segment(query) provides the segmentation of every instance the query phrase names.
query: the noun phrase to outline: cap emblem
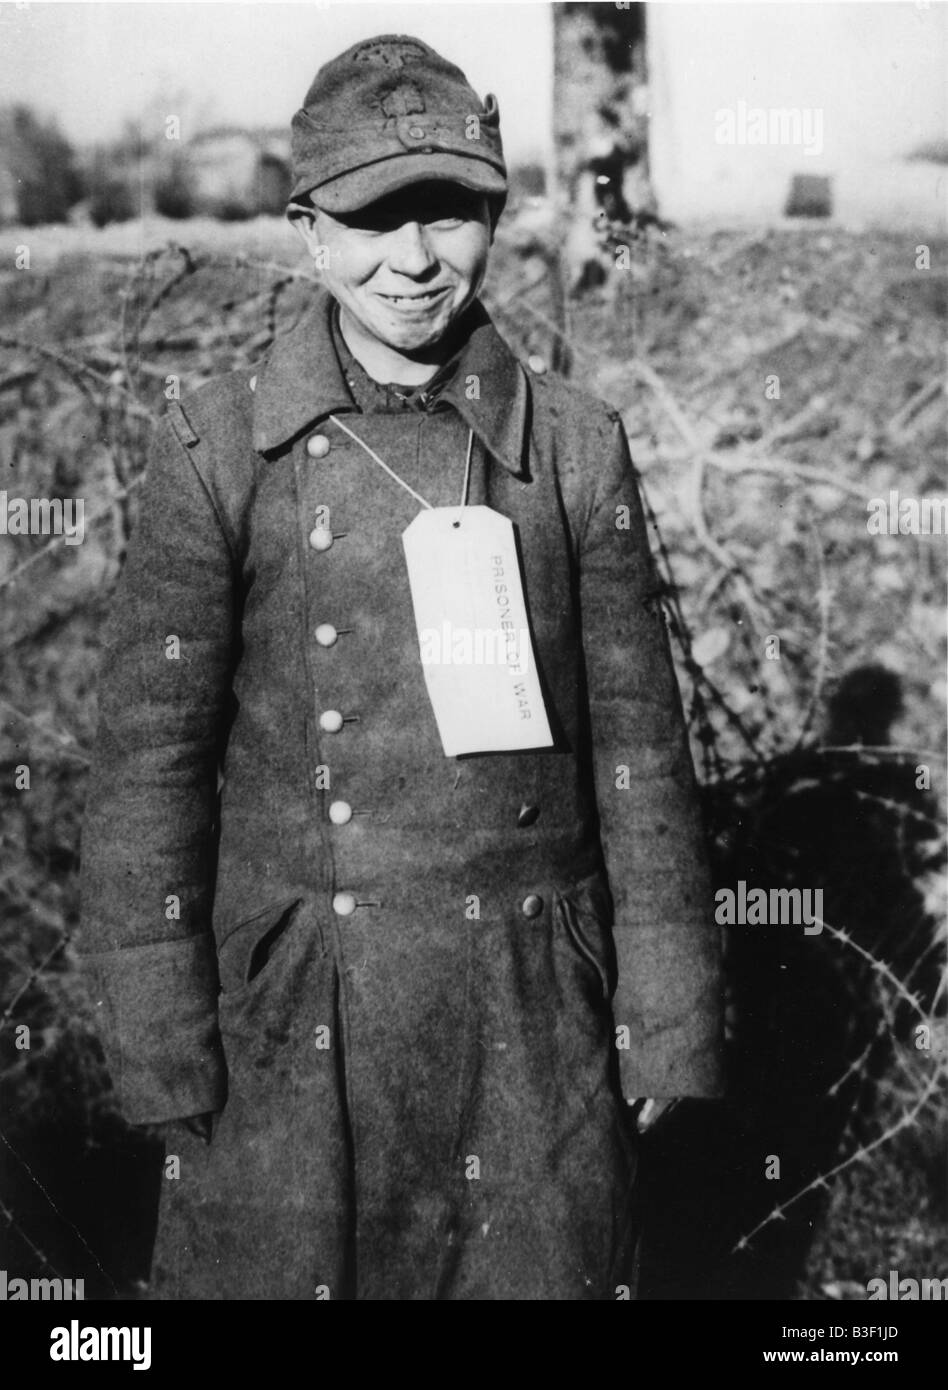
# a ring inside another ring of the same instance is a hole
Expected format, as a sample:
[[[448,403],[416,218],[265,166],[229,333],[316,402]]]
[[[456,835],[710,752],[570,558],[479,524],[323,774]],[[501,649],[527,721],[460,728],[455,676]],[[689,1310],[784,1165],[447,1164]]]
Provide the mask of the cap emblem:
[[[385,116],[392,119],[426,111],[426,104],[422,93],[414,82],[402,82],[382,96],[379,102],[380,107]]]

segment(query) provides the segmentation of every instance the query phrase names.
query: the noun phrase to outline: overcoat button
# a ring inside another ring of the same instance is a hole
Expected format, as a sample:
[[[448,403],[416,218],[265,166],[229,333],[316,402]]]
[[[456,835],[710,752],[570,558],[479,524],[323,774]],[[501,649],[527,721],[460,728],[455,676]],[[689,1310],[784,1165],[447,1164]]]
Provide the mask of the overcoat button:
[[[330,440],[325,436],[320,434],[316,434],[307,441],[306,449],[308,454],[311,458],[318,459],[325,457],[330,451],[331,447]]]
[[[523,804],[520,809],[517,816],[517,824],[519,828],[527,828],[533,825],[539,817],[540,811],[540,807],[533,805]]]
[[[339,892],[334,895],[332,902],[333,910],[338,916],[346,917],[352,914],[357,906],[355,896],[349,892]]]
[[[334,710],[328,710],[321,713],[319,717],[319,726],[324,732],[333,733],[339,732],[343,725],[343,717],[340,711]]]
[[[527,360],[528,365],[533,372],[538,375],[544,374],[547,370],[547,365],[544,359],[537,355],[530,355]]]
[[[318,526],[311,531],[309,537],[309,543],[312,548],[319,552],[326,551],[333,545],[334,537],[332,532],[328,527],[322,526]]]
[[[332,802],[329,808],[329,818],[333,824],[341,826],[346,824],[351,820],[353,812],[349,803],[340,800]]]
[[[536,918],[543,912],[543,901],[541,897],[534,894],[529,894],[524,900],[522,906],[523,915],[528,918]]]
[[[335,644],[338,637],[338,633],[336,628],[331,624],[325,623],[319,625],[315,630],[315,638],[318,644],[325,647],[329,647]]]

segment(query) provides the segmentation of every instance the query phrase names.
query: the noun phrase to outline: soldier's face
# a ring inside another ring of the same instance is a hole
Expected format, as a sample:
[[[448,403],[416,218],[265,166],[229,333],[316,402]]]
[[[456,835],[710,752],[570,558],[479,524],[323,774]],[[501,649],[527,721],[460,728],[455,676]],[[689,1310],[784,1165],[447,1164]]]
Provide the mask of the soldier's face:
[[[322,272],[326,287],[369,336],[407,356],[421,352],[441,340],[478,293],[485,274],[492,237],[487,197],[445,182],[415,184],[354,213],[331,215],[320,210],[299,229]]]

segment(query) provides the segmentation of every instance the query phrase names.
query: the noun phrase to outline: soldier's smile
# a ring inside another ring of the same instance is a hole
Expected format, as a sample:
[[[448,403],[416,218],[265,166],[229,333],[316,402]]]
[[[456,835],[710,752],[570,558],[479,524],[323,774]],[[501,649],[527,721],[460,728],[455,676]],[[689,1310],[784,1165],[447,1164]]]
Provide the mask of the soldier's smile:
[[[411,313],[424,313],[428,311],[454,288],[450,286],[443,286],[436,289],[400,294],[391,294],[379,292],[379,296],[390,305],[401,311]]]

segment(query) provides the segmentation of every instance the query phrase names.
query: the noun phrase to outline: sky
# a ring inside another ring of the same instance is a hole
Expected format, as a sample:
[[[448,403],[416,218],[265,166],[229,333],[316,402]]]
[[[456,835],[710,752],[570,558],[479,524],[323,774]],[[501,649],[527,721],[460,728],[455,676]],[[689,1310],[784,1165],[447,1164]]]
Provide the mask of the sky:
[[[305,3],[272,3],[268,0],[225,0],[221,3],[102,3],[0,3],[0,102],[24,101],[47,115],[55,115],[68,138],[78,147],[117,136],[126,121],[153,121],[172,113],[201,127],[232,125],[286,128],[319,65],[357,40],[381,33],[403,32],[418,36],[463,68],[478,93],[493,91],[499,99],[507,158],[543,158],[551,125],[552,41],[549,5],[539,3],[369,4],[309,0]]]

